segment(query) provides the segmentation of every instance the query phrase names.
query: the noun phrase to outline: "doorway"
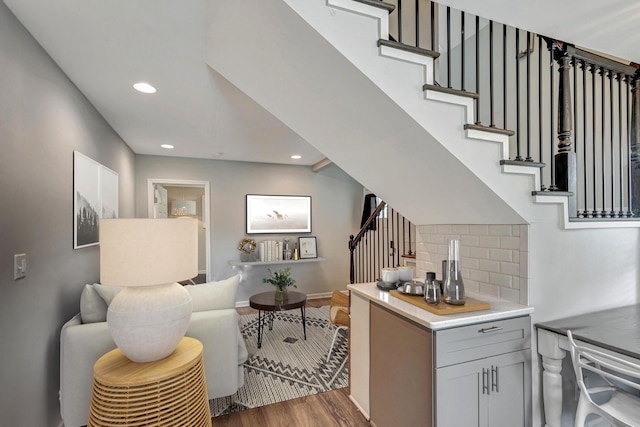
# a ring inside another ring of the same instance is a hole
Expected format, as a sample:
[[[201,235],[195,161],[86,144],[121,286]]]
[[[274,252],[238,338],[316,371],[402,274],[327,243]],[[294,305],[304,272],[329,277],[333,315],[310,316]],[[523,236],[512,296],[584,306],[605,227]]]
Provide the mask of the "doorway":
[[[210,202],[209,181],[178,180],[172,179],[148,179],[148,218],[174,218],[182,216],[192,217],[198,219],[198,276],[191,280],[195,283],[211,282],[210,232]]]

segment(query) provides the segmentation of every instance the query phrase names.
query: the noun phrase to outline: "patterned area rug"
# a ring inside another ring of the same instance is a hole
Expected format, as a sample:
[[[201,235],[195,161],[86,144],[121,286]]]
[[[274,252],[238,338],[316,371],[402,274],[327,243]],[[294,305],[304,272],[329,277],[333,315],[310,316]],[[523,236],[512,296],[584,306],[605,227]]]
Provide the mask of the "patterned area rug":
[[[272,331],[265,326],[261,349],[257,348],[258,314],[243,315],[239,317],[240,328],[250,356],[244,366],[244,385],[238,390],[233,406],[229,397],[210,400],[211,415],[216,416],[262,406],[309,395],[342,388],[348,386],[348,370],[347,355],[348,351],[347,330],[339,331],[329,362],[326,361],[334,330],[329,320],[329,306],[306,309],[306,321],[307,341],[304,340],[300,309],[276,312]]]

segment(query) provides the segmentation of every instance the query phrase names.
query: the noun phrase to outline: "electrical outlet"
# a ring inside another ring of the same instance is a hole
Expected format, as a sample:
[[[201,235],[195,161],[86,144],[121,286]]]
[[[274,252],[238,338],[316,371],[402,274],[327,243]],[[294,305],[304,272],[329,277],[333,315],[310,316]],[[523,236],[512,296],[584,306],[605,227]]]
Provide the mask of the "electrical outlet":
[[[26,254],[14,254],[14,280],[17,280],[26,276],[27,266]]]

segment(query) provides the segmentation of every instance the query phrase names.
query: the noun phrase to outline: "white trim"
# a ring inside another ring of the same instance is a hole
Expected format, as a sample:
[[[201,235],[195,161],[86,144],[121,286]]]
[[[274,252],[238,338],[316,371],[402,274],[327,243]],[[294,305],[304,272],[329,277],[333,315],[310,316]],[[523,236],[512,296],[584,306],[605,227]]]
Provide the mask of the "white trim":
[[[434,59],[423,55],[387,46],[381,45],[379,48],[380,55],[386,57],[414,64],[423,66],[424,72],[424,83],[432,85],[434,81],[433,75]]]
[[[561,204],[562,214],[562,229],[581,229],[626,228],[636,228],[640,227],[640,221],[570,221],[568,214],[568,196],[535,195],[533,198],[535,203],[557,204]]]
[[[368,422],[370,420],[370,416],[369,415],[360,405],[353,397],[352,395],[349,395],[349,398],[356,407],[362,414]]]
[[[206,282],[212,281],[211,252],[211,230],[210,223],[211,219],[210,210],[211,203],[210,196],[210,185],[209,181],[190,180],[171,179],[149,178],[147,181],[147,216],[152,219],[153,211],[154,184],[165,184],[174,186],[193,187],[204,188],[204,193],[203,218],[206,237],[205,241],[206,251]]]
[[[512,165],[507,164],[502,166],[502,170],[504,173],[519,174],[527,174],[532,175],[534,179],[534,183],[533,188],[540,189],[540,168],[528,166]]]
[[[358,14],[364,16],[376,19],[379,21],[378,30],[378,38],[388,40],[389,32],[389,18],[388,20],[389,12],[385,9],[368,5],[350,0],[327,0],[328,7],[340,9]]]
[[[461,106],[466,107],[465,112],[465,116],[466,118],[465,123],[474,123],[474,105],[473,107],[474,100],[471,98],[466,96],[451,94],[443,92],[436,90],[432,90],[426,89],[424,95],[425,99],[430,100],[438,101]]]

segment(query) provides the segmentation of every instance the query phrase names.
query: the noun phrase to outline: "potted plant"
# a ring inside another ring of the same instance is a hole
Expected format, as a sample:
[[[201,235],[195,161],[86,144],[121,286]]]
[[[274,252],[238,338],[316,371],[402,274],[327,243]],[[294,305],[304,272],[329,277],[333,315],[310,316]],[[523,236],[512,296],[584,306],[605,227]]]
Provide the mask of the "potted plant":
[[[270,283],[276,287],[275,298],[276,302],[282,303],[288,299],[288,292],[287,288],[290,286],[297,287],[295,284],[295,281],[291,276],[289,267],[273,272],[268,268],[269,277],[262,279],[263,283]]]

